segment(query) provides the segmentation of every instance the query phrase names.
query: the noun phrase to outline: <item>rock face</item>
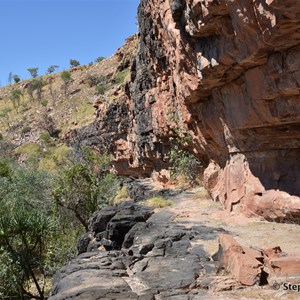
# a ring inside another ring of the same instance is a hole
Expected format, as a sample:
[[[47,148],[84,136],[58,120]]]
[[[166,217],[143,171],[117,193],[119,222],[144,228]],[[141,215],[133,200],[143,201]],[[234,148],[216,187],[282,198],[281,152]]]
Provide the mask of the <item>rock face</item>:
[[[235,239],[229,235],[223,234],[219,236],[219,251],[215,256],[220,262],[220,267],[225,269],[229,272],[233,274],[242,284],[250,286],[262,283],[263,265],[264,259],[261,251],[254,249],[243,247],[235,241]]]
[[[207,294],[208,287],[216,278],[217,268],[216,263],[211,260],[210,256],[199,243],[204,240],[215,239],[218,233],[225,232],[222,228],[197,225],[187,228],[172,221],[172,213],[165,211],[161,211],[152,215],[152,209],[132,202],[128,202],[116,207],[108,207],[99,212],[91,219],[90,228],[91,232],[80,239],[78,243],[80,254],[54,276],[52,290],[49,300],[83,299],[87,300],[104,299],[179,299],[183,300],[194,299],[203,299]]]
[[[81,131],[77,144],[95,145],[101,150],[107,148],[116,154],[115,168],[121,174],[137,177],[150,176],[153,171],[159,172],[168,167],[167,155],[170,148],[169,138],[179,132],[189,135],[193,139],[183,145],[206,164],[205,184],[214,199],[221,201],[229,211],[237,208],[249,215],[263,214],[267,219],[275,220],[299,218],[299,198],[288,199],[287,193],[300,196],[300,98],[299,93],[300,77],[300,7],[296,1],[286,0],[207,1],[193,0],[141,0],[138,13],[140,30],[138,52],[131,64],[131,83],[125,86],[123,95],[118,102],[105,107],[98,106],[98,119],[93,126]],[[276,205],[269,210],[264,210],[272,197],[276,199]]]
[[[234,223],[234,218],[227,222],[220,222],[220,215],[215,215],[216,212],[222,212],[220,203],[212,203],[210,199],[199,198],[199,188],[173,193],[157,187],[157,184],[145,179],[136,182],[137,189],[131,191],[135,200],[127,200],[116,206],[108,206],[95,213],[90,220],[89,227],[90,231],[80,238],[77,245],[79,255],[54,275],[51,300],[82,299],[90,300],[101,299],[144,299],[176,299],[181,300],[214,299],[254,299],[263,298],[270,299],[289,298],[289,291],[283,291],[283,283],[299,283],[300,274],[299,255],[293,252],[299,248],[297,225],[270,223],[257,219],[248,219],[249,223]],[[154,209],[143,205],[140,200],[156,194],[167,195],[171,198],[173,205],[160,209]],[[278,296],[278,290],[270,288],[278,285],[282,287]],[[128,184],[134,185],[134,181]]]
[[[139,153],[144,157],[156,157],[163,156],[168,146],[163,139],[172,133],[172,128],[186,128],[193,139],[190,150],[201,159],[210,163],[206,172],[206,185],[214,198],[220,200],[229,211],[237,204],[242,211],[255,214],[260,212],[248,208],[255,203],[266,203],[269,197],[266,189],[280,190],[299,196],[300,192],[300,148],[300,99],[299,94],[300,54],[300,6],[294,1],[200,1],[196,0],[176,1],[150,1],[142,0],[139,10],[140,30],[140,43],[136,63],[137,74],[131,90],[136,120],[136,131],[139,143]],[[289,205],[285,195],[278,192],[277,198],[285,209],[287,219]],[[298,214],[300,201],[294,197],[293,204],[298,208],[292,214]],[[266,217],[270,219],[277,219],[281,217],[275,214]]]

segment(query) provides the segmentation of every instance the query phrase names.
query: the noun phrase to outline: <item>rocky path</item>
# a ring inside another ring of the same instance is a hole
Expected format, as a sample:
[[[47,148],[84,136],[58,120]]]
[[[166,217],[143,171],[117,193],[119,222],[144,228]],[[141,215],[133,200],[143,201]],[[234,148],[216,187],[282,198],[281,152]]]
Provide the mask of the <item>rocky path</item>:
[[[211,201],[201,188],[174,194],[170,193],[174,205],[161,209],[156,209],[153,214],[151,209],[131,201],[122,203],[119,207],[109,207],[94,217],[91,226],[91,232],[79,242],[81,254],[68,265],[55,275],[51,300],[74,299],[92,300],[97,299],[156,299],[189,300],[196,299],[264,299],[299,299],[300,294],[296,292],[275,291],[268,285],[261,286],[245,287],[229,274],[219,268],[218,262],[213,261],[212,256],[218,249],[218,234],[228,233],[234,236],[242,245],[260,247],[268,245],[280,245],[285,251],[289,252],[299,246],[300,242],[297,238],[298,225],[275,224],[253,219],[247,219],[224,213],[220,205]]]

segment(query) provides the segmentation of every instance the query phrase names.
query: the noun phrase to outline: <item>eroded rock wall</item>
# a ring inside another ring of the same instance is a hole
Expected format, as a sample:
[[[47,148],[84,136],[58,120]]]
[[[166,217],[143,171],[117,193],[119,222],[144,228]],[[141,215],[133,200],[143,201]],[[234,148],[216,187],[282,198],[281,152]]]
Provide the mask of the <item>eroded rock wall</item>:
[[[237,203],[240,208],[248,211],[255,196],[264,201],[265,190],[280,190],[300,196],[300,99],[299,93],[300,79],[300,7],[297,1],[245,0],[232,1],[226,0],[164,0],[142,0],[139,9],[140,43],[133,74],[130,94],[135,122],[132,132],[136,135],[138,156],[145,160],[140,162],[153,168],[153,161],[163,161],[168,148],[168,137],[174,133],[174,128],[185,130],[193,137],[193,142],[187,146],[197,156],[209,164],[205,174],[206,184],[213,197],[220,200],[231,211]],[[280,198],[281,208],[284,198],[281,194]]]
[[[99,152],[108,151],[116,156],[114,164],[116,171],[123,176],[148,177],[153,173],[168,168],[169,139],[179,133],[189,136],[188,142],[184,141],[184,146],[207,165],[204,178],[206,186],[214,199],[221,201],[229,211],[239,209],[250,215],[263,214],[267,219],[299,218],[300,204],[299,198],[287,195],[300,195],[300,7],[297,1],[285,0],[236,0],[141,0],[138,12],[139,25],[138,50],[124,66],[123,57],[127,57],[132,38],[115,53],[120,59],[116,72],[130,66],[131,81],[118,87],[114,101],[110,103],[105,99],[98,99],[95,104],[97,108],[97,116],[94,123],[82,129],[74,136],[73,144],[78,148],[84,145],[96,148]]]

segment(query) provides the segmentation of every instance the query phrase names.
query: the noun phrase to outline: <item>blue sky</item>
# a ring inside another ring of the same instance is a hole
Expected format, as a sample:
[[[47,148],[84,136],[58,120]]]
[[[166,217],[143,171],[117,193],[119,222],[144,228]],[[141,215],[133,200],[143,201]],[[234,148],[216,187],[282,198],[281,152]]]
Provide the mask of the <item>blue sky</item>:
[[[9,73],[17,74],[23,79],[29,78],[28,68],[39,67],[39,74],[43,75],[50,65],[56,65],[60,66],[59,70],[68,69],[70,58],[78,60],[82,64],[86,64],[100,56],[108,57],[114,53],[124,42],[126,38],[137,32],[136,17],[139,0],[0,0],[0,24],[1,32],[0,55],[0,82],[2,87],[7,84]]]

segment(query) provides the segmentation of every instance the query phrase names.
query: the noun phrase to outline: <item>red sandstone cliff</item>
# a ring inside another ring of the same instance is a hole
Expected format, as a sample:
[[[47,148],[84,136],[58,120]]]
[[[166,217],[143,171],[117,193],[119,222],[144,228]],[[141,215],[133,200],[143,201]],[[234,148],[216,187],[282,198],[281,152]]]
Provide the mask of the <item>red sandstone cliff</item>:
[[[131,67],[132,83],[125,88],[126,97],[119,103],[105,111],[105,118],[97,121],[97,128],[102,128],[102,139],[105,133],[112,149],[117,154],[116,169],[124,175],[149,176],[153,170],[159,171],[168,166],[166,156],[170,146],[167,138],[172,135],[174,127],[186,128],[194,140],[186,147],[207,164],[205,172],[205,184],[214,199],[221,201],[228,210],[238,209],[249,215],[258,214],[273,220],[300,218],[300,183],[300,98],[299,94],[300,78],[300,6],[298,1],[284,0],[236,0],[142,0],[139,9],[139,46],[136,58]],[[108,116],[121,126],[121,130],[106,125]],[[118,135],[107,134],[118,131]]]

